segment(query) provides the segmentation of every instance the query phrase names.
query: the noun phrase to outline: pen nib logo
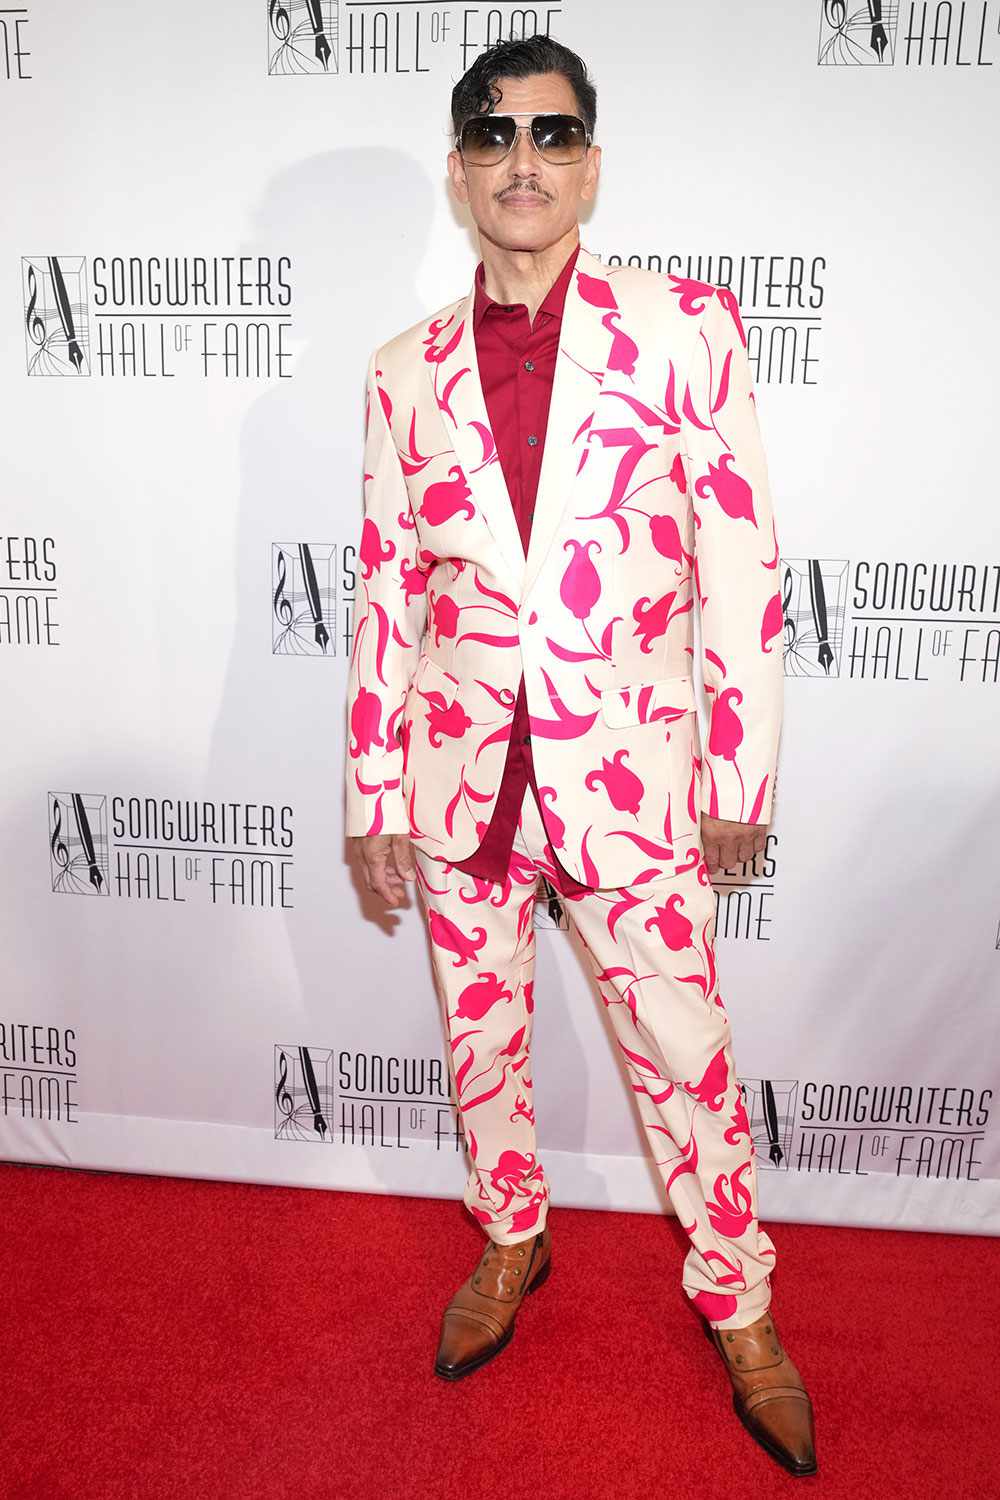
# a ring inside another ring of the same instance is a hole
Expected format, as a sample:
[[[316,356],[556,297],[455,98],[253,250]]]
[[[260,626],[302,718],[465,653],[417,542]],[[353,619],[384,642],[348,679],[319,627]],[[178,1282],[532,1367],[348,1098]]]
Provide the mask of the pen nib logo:
[[[69,376],[90,374],[90,345],[87,307],[86,262],[84,257],[46,257],[22,257],[25,336],[28,374],[32,376]]]
[[[899,5],[885,0],[866,0],[866,4],[850,6],[849,0],[823,0],[821,7],[821,23],[818,60],[821,65],[892,65]]]
[[[268,73],[274,75],[295,75],[313,73],[337,73],[339,66],[339,0],[268,0]]]

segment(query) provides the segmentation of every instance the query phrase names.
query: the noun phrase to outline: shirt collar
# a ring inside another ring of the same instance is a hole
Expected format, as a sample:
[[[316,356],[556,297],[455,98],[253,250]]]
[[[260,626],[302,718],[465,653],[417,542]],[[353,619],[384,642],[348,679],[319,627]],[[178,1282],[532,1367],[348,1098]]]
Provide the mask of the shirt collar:
[[[539,307],[535,324],[539,315],[561,317],[572,272],[579,254],[580,246],[578,242],[568,258],[558,276],[549,289]],[[486,293],[484,283],[484,263],[480,261],[475,271],[474,288],[473,328],[477,331],[485,315],[502,306]]]

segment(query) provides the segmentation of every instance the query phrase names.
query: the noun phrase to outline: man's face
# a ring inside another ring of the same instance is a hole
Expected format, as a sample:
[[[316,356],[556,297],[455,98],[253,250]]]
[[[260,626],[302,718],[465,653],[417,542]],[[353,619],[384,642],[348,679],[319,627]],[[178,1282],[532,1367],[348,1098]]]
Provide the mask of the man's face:
[[[600,164],[600,148],[592,145],[582,161],[568,165],[552,165],[541,160],[526,131],[519,131],[512,152],[496,166],[466,165],[457,149],[448,154],[448,168],[457,198],[468,206],[482,236],[503,249],[539,252],[559,241],[578,221],[580,204],[595,196]],[[503,95],[494,112],[498,114],[564,113],[579,116],[579,108],[571,84],[559,73],[544,73],[523,79],[501,78],[497,84]]]

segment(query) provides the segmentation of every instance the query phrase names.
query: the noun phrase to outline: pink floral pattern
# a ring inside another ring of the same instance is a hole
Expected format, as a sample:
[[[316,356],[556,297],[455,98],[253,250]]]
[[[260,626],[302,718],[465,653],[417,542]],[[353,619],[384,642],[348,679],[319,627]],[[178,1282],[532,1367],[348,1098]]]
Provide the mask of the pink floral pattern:
[[[718,989],[715,959],[715,899],[699,843],[696,838],[679,841],[677,872],[621,889],[598,889],[562,899],[569,920],[581,941],[600,996],[606,1006],[653,1160],[690,1244],[681,1272],[683,1289],[709,1321],[724,1327],[749,1322],[768,1307],[775,1246],[757,1221],[755,1153],[732,1057],[729,1020]],[[546,1221],[550,1189],[538,1154],[532,1098],[531,1051],[536,933],[531,914],[540,872],[560,889],[553,851],[529,787],[521,809],[509,877],[503,884],[480,880],[417,848],[418,892],[428,920],[435,982],[445,1021],[454,1096],[461,1114],[471,1163],[463,1197],[470,1212],[494,1241],[511,1244],[539,1231]]]
[[[522,547],[486,412],[475,356],[469,295],[378,349],[369,366],[361,563],[349,681],[346,827],[349,834],[408,833],[416,848],[441,860],[460,861],[477,849],[499,792],[520,675],[524,670],[535,768],[549,837],[567,871],[587,886],[624,888],[671,875],[703,812],[748,823],[769,821],[783,699],[778,548],[742,323],[734,294],[712,284],[627,268],[609,269],[582,248],[567,296],[544,455],[527,558]],[[708,732],[702,747],[693,678],[693,617],[700,605]]]

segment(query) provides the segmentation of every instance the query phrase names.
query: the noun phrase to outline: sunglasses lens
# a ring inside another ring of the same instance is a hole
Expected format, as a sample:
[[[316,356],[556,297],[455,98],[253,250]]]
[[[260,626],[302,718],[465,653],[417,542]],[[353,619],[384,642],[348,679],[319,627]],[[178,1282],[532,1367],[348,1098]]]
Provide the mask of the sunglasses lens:
[[[495,164],[504,158],[510,149],[515,131],[514,121],[507,117],[483,116],[466,121],[461,133],[460,149],[464,160],[480,165]]]
[[[582,121],[573,116],[564,115],[537,116],[532,125],[532,137],[541,157],[554,164],[568,164],[581,160],[585,154],[587,142],[586,129]]]

